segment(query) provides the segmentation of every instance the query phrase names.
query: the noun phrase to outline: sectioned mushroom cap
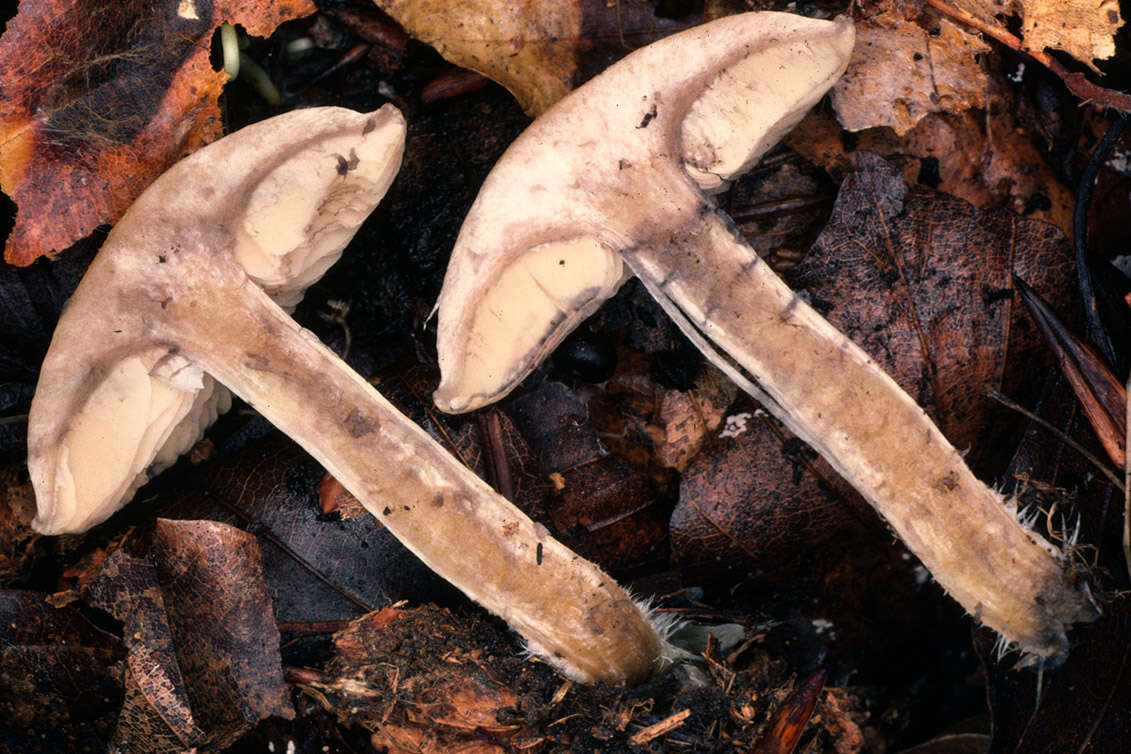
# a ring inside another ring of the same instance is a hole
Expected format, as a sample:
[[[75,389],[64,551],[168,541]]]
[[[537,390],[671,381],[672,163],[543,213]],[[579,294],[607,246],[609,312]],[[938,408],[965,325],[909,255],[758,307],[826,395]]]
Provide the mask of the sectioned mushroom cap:
[[[299,303],[306,288],[337,260],[362,221],[379,202],[399,168],[404,139],[404,120],[396,109],[389,106],[368,115],[333,106],[294,111],[243,128],[243,139],[221,139],[176,164],[135,201],[107,238],[101,255],[114,258],[105,285],[83,284],[70,302],[44,362],[29,420],[29,468],[40,506],[34,527],[49,534],[83,531],[113,514],[153,474],[172,464],[230,404],[228,391],[170,344],[119,344],[100,330],[100,312],[116,309],[110,280],[147,280],[146,264],[164,265],[183,249],[202,242],[237,261],[248,277],[286,309]],[[221,313],[229,303],[204,294],[202,299]],[[113,253],[115,247],[151,248],[151,253]],[[201,278],[194,285],[203,291],[211,281]],[[216,205],[227,208],[223,217],[215,217]]]
[[[442,378],[434,400],[445,412],[469,411],[501,398],[528,374],[580,321],[594,312],[627,278],[619,253],[640,243],[652,217],[663,217],[703,203],[700,191],[716,191],[755,162],[819,100],[845,70],[854,43],[853,24],[846,18],[824,21],[784,13],[762,12],[726,17],[671,36],[636,51],[552,107],[515,141],[493,169],[465,220],[454,248],[438,303],[438,347]]]

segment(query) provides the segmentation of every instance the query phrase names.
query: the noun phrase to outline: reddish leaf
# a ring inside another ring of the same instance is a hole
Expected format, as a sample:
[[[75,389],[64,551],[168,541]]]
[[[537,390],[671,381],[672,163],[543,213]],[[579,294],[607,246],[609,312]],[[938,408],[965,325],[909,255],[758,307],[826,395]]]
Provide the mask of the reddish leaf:
[[[825,676],[824,671],[818,671],[798,680],[796,688],[781,704],[775,712],[765,732],[753,748],[753,754],[792,754],[795,750],[814,710],[824,686]]]
[[[0,185],[19,205],[16,225],[7,242],[5,257],[10,264],[27,265],[40,256],[61,251],[99,225],[117,220],[137,195],[175,160],[219,136],[221,127],[217,98],[228,76],[212,70],[209,60],[211,36],[224,21],[241,24],[251,34],[267,37],[280,22],[305,15],[315,10],[310,0],[217,0],[208,4],[192,0],[66,1],[23,2],[0,42]]]

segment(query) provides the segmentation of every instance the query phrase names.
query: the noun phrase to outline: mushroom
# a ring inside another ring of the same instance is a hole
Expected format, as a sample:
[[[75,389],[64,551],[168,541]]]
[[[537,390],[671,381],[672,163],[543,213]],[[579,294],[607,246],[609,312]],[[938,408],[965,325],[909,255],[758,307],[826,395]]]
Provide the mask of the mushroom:
[[[192,442],[219,408],[215,383],[226,386],[306,449],[426,564],[520,632],[529,648],[578,681],[640,681],[656,669],[664,646],[645,610],[594,565],[578,557],[464,467],[284,311],[337,257],[389,186],[400,164],[405,124],[397,109],[387,106],[369,115],[333,107],[296,111],[249,126],[193,154],[166,172],[138,198],[107,238],[63,314],[44,363],[29,419],[29,468],[38,500],[37,530],[52,534],[84,531],[124,504],[153,464],[163,465]]]
[[[829,22],[769,11],[727,17],[672,36],[636,51],[556,104],[516,139],[488,176],[458,235],[437,307],[440,379],[435,405],[450,412],[469,411],[500,398],[522,380],[570,331],[618,288],[628,267],[698,348],[785,425],[822,454],[872,505],[954,599],[1020,649],[1041,658],[1060,658],[1067,650],[1066,626],[1096,616],[1085,584],[1071,581],[1056,548],[1019,524],[1013,509],[975,477],[927,415],[872,359],[789,289],[743,240],[735,226],[705,196],[748,168],[826,92],[844,71],[854,45],[853,25],[843,17]]]

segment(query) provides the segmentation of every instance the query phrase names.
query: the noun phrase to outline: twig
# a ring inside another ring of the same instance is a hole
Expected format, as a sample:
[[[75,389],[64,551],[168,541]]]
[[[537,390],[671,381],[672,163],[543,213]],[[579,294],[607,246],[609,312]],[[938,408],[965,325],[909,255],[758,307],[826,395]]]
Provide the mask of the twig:
[[[1083,74],[1070,71],[1054,58],[1043,50],[1027,49],[1022,40],[1002,27],[985,21],[966,10],[956,7],[945,0],[926,0],[927,4],[944,14],[989,36],[1016,51],[1026,54],[1044,66],[1063,80],[1068,89],[1085,102],[1113,108],[1125,112],[1131,112],[1131,95],[1099,86],[1088,80]]]
[[[337,594],[364,612],[373,612],[376,608],[367,601],[342,585],[338,584],[322,573],[280,538],[262,521],[252,516],[222,496],[213,498],[223,507],[242,521],[249,532],[261,537],[278,548],[305,570]]]
[[[486,452],[487,468],[491,484],[499,494],[508,500],[514,500],[516,489],[507,459],[506,449],[502,433],[500,418],[496,409],[488,409],[479,413],[477,418],[480,431]]]
[[[1022,406],[987,384],[983,386],[986,394],[1003,405],[1019,413],[1038,424],[1089,461],[1119,490],[1125,492],[1125,485],[1108,466],[1093,454],[1065,433],[1028,409]]]
[[[629,743],[634,746],[640,746],[672,731],[681,726],[691,714],[690,709],[684,709],[659,722],[644,728],[632,735],[629,739]]]

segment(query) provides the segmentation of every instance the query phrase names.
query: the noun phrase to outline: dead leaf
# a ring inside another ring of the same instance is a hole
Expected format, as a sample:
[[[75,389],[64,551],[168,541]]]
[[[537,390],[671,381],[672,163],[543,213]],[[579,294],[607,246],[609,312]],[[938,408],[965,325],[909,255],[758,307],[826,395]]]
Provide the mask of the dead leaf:
[[[654,16],[651,5],[632,2],[610,4],[602,0],[565,0],[553,3],[504,0],[467,0],[455,4],[446,0],[373,0],[382,9],[398,21],[414,37],[430,45],[453,64],[479,72],[505,86],[514,95],[528,115],[537,116],[579,84],[631,50],[694,23],[691,19],[678,22]]]
[[[0,46],[0,187],[18,203],[17,224],[8,238],[4,257],[11,264],[27,265],[43,254],[54,255],[103,224],[115,221],[149,183],[177,159],[221,135],[221,125],[217,99],[228,75],[212,70],[209,60],[212,33],[224,21],[241,24],[252,35],[267,36],[283,21],[314,12],[311,0],[234,0],[200,3],[195,0],[131,0],[125,3],[90,0],[83,2],[21,2],[18,16],[9,21]]]
[[[573,1],[556,3],[502,2],[495,0],[470,0],[454,4],[443,0],[375,0],[376,4],[403,25],[412,36],[432,46],[449,61],[492,78],[511,91],[528,114],[536,116],[570,91],[572,77],[577,67],[576,54],[571,42],[580,36],[581,16],[579,4]]]
[[[1017,14],[1021,19],[1021,35],[1027,48],[1040,51],[1049,48],[1063,50],[1098,73],[1094,60],[1111,58],[1115,52],[1114,35],[1122,24],[1118,0],[952,0],[954,5],[969,11],[985,21],[995,23],[995,16]]]
[[[1014,396],[1037,364],[1046,363],[1043,346],[1014,289],[1013,275],[1028,281],[1033,288],[1055,300],[1054,306],[1064,309],[1072,278],[1072,253],[1066,240],[1055,227],[1005,212],[982,212],[962,201],[924,189],[909,189],[896,170],[876,155],[862,153],[857,156],[859,171],[845,178],[830,220],[809,255],[796,270],[796,280],[806,289],[815,308],[868,352],[935,420],[956,448],[974,448],[986,417],[985,383]]]
[[[47,604],[44,592],[0,589],[0,750],[7,752],[103,751],[122,697],[121,661],[125,654],[120,640],[91,624],[75,606],[56,608]]]
[[[546,381],[516,392],[506,403],[507,409],[538,460],[543,474],[548,475],[588,462],[602,454],[601,447],[587,407],[575,393],[562,383]]]
[[[224,748],[266,716],[294,717],[283,677],[272,600],[263,577],[257,545],[253,536],[223,524],[209,521],[174,521],[158,519],[148,557],[132,556],[121,547],[110,556],[100,577],[87,590],[90,601],[122,620],[124,640],[129,649],[126,700],[113,740],[122,751],[153,752],[199,747]]]
[[[829,466],[814,456],[797,438],[786,438],[763,411],[743,410],[728,416],[720,437],[695,458],[682,476],[679,499],[670,521],[673,564],[680,568],[745,571],[773,569],[792,560],[798,552],[812,551],[858,527],[853,508],[842,501],[851,498],[862,513],[866,504],[850,495]]]
[[[5,583],[17,581],[31,565],[35,554],[34,541],[39,536],[29,527],[36,511],[35,495],[30,482],[19,483],[17,474],[10,470],[0,469],[0,578]]]
[[[614,572],[663,563],[667,554],[667,524],[670,504],[665,504],[657,485],[644,471],[616,455],[609,454],[598,457],[555,474],[556,488],[548,508],[555,536],[582,556],[595,561]]]
[[[832,90],[832,102],[841,124],[848,131],[859,131],[878,126],[891,126],[899,136],[909,131],[929,112],[958,112],[985,106],[986,78],[976,57],[990,49],[980,38],[945,19],[938,20],[938,30],[929,31],[893,12],[886,13],[863,19],[856,26],[856,44],[848,70]]]
[[[1040,149],[1016,121],[1016,102],[998,79],[991,79],[990,116],[973,110],[955,114],[929,114],[902,138],[886,127],[861,131],[853,141],[853,150],[847,150],[835,119],[819,112],[812,113],[787,138],[788,145],[808,159],[835,172],[850,172],[854,155],[861,151],[877,152],[902,169],[906,182],[920,183],[965,200],[982,209],[1006,208],[1017,214],[1055,224],[1066,235],[1072,232],[1074,195],[1048,165]],[[1018,138],[1003,138],[1008,133]]]
[[[721,424],[726,411],[737,395],[737,387],[717,369],[704,363],[697,352],[678,347],[649,355],[623,348],[619,358],[620,367],[601,394],[591,399],[589,407],[604,442],[611,450],[644,465],[651,463],[678,471],[682,471]]]
[[[370,606],[378,607],[399,599],[428,599],[442,583],[367,512],[354,517],[321,514],[316,488],[324,473],[321,467],[287,437],[274,432],[220,461],[200,468],[182,487],[168,495],[169,505],[160,510],[163,517],[193,519],[203,517],[247,528],[259,536],[264,574],[273,595],[277,620],[288,625],[352,619]]]

